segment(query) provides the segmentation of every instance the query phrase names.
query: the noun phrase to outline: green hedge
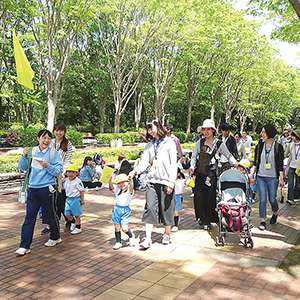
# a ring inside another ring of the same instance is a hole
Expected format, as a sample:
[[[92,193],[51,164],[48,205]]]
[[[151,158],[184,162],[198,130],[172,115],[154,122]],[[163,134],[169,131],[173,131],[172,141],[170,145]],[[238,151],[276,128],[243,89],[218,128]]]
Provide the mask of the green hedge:
[[[99,143],[104,144],[110,144],[111,140],[116,139],[122,139],[123,143],[135,143],[140,141],[139,134],[136,132],[127,132],[125,133],[99,133],[95,135],[96,138]]]
[[[39,131],[44,127],[41,126],[30,126],[25,128],[19,127],[14,128],[6,133],[4,136],[6,142],[7,142],[6,146],[32,146],[37,144],[37,135]],[[73,145],[78,146],[83,144],[83,133],[79,132],[72,128],[67,130],[67,136]]]
[[[74,129],[68,129],[67,132],[67,137],[74,146],[79,146],[83,145],[83,133],[79,132]]]
[[[191,133],[188,134],[184,132],[179,131],[181,132],[173,132],[174,135],[178,138],[179,138],[180,142],[183,143],[191,142],[193,138],[193,134]]]
[[[84,160],[85,156],[92,156],[96,153],[100,153],[105,161],[108,163],[112,163],[116,162],[119,155],[124,154],[127,160],[133,160],[137,159],[140,151],[143,151],[143,147],[129,146],[128,147],[116,148],[99,147],[94,149],[88,150],[76,150],[73,154],[72,158],[72,162],[79,167],[81,167]],[[15,172],[17,169],[18,161],[20,158],[20,154],[9,154],[0,156],[0,173]]]
[[[120,138],[121,140],[122,138],[123,143],[135,143],[140,141],[139,133],[135,132],[128,132],[124,133],[99,133],[95,135],[96,138],[99,143],[104,144],[110,144],[111,140]],[[193,135],[192,133],[187,134],[184,132],[174,132],[174,136],[175,134],[179,139],[181,143],[184,143],[192,141]]]

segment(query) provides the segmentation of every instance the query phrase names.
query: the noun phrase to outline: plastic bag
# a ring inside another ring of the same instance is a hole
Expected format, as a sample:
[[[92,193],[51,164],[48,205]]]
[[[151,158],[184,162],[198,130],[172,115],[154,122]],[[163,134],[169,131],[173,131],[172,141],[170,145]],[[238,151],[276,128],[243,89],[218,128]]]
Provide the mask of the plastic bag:
[[[187,178],[186,185],[187,186],[191,188],[194,188],[195,186],[195,182],[194,178],[189,178],[188,180]]]

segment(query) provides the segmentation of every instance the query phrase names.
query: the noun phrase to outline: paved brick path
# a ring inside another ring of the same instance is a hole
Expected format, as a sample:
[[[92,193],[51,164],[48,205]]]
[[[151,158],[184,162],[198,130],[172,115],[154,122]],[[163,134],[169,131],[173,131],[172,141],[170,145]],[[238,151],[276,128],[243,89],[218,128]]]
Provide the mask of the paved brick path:
[[[200,231],[193,219],[192,200],[187,196],[185,200],[185,210],[179,232],[172,234],[172,245],[164,246],[159,243],[163,229],[159,228],[155,230],[153,247],[147,251],[140,251],[136,248],[125,247],[117,251],[112,250],[114,239],[113,230],[110,220],[113,198],[107,188],[99,191],[88,192],[83,222],[83,232],[79,235],[75,236],[62,232],[63,243],[53,248],[47,248],[42,245],[48,238],[40,235],[41,225],[38,219],[31,253],[23,257],[16,257],[14,252],[18,246],[20,226],[24,216],[24,205],[16,203],[16,194],[0,195],[0,299],[151,299],[300,299],[300,280],[299,261],[295,261],[290,269],[295,272],[289,272],[278,267],[299,238],[300,220],[300,205],[293,208],[282,206],[280,212],[279,223],[269,228],[270,231],[261,232],[254,228],[253,233],[255,246],[253,250],[245,249],[237,244],[239,239],[232,237],[224,248],[216,248],[213,242],[218,230],[215,226],[211,232]],[[140,221],[144,204],[144,196],[138,193],[133,202],[133,210],[132,227],[138,237],[143,237],[143,228]],[[256,210],[254,207],[253,222],[257,226]]]

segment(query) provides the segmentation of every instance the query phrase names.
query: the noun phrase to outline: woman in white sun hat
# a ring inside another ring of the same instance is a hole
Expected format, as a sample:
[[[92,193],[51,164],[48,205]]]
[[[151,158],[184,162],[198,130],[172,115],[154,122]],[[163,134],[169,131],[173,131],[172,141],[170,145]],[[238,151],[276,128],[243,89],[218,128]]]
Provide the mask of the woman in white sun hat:
[[[210,119],[205,119],[201,127],[202,137],[196,144],[192,155],[190,173],[196,177],[195,179],[194,202],[195,216],[200,226],[207,230],[210,229],[212,223],[218,222],[217,214],[215,210],[216,206],[217,173],[218,167],[218,161],[221,154],[227,158],[230,164],[234,165],[238,163],[236,160],[227,148],[225,144],[216,137],[217,131],[214,121]]]

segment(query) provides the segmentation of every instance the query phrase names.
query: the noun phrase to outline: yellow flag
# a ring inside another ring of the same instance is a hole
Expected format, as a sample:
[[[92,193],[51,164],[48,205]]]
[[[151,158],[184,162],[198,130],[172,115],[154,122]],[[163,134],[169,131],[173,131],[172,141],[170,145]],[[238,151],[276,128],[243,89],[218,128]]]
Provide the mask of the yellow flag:
[[[29,89],[33,89],[33,85],[32,80],[34,73],[29,63],[22,47],[16,35],[15,30],[13,30],[13,43],[16,66],[17,77],[18,83]]]

